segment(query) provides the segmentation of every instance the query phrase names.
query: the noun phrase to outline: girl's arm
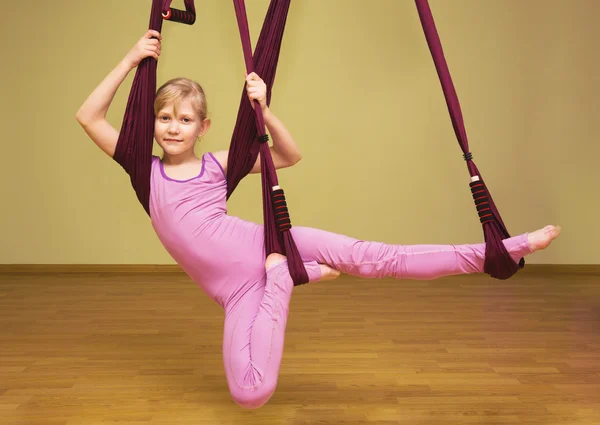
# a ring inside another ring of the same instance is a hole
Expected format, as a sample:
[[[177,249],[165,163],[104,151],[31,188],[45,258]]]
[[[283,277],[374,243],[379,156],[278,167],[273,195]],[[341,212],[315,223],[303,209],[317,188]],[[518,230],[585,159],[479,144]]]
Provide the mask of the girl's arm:
[[[266,104],[266,85],[254,72],[246,77],[248,96],[250,101],[254,107],[253,99],[258,100],[262,110],[264,121],[273,143],[270,147],[270,151],[275,169],[286,168],[294,165],[302,158],[300,150],[290,133],[283,124],[270,110]],[[220,151],[214,153],[215,157],[226,171],[228,155],[228,151]],[[256,161],[249,174],[261,173],[260,152]]]
[[[109,156],[113,157],[118,140],[119,133],[106,119],[106,113],[119,86],[124,80],[132,68],[122,60],[118,65],[101,83],[91,94],[77,112],[76,119],[90,138],[95,142],[97,146]]]
[[[160,34],[150,29],[136,44],[126,56],[97,87],[85,101],[76,114],[76,119],[91,139],[109,156],[113,157],[118,140],[119,133],[106,119],[106,113],[119,87],[132,69],[136,67],[146,56],[152,56],[157,59],[160,54]],[[150,39],[157,36],[158,40]]]
[[[279,163],[280,167],[278,168],[288,167],[297,163],[302,157],[300,150],[290,133],[281,121],[266,107],[263,111],[263,115],[267,129],[272,139],[274,145],[270,148],[275,164]]]

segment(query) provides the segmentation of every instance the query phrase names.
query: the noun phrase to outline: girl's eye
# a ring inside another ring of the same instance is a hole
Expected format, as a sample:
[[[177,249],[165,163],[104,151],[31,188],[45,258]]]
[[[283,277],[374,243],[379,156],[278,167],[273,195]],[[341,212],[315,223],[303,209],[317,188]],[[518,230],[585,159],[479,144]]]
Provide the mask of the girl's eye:
[[[182,120],[186,123],[189,123],[191,120],[189,118],[185,118]]]

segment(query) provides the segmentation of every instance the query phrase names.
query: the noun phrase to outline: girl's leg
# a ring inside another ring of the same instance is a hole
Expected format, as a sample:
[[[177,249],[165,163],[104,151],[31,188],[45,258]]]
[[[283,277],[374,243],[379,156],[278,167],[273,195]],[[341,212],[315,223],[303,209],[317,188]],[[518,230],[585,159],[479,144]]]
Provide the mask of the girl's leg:
[[[268,260],[266,276],[258,281],[247,283],[247,288],[239,291],[239,295],[225,305],[225,317],[223,346],[224,366],[231,395],[235,402],[243,408],[254,409],[262,406],[269,400],[276,388],[283,351],[285,332],[293,284],[285,257],[275,254],[276,262],[268,263],[274,259],[271,255]],[[318,280],[322,274],[317,262],[306,262],[305,266],[311,281]]]
[[[344,273],[365,278],[378,278],[391,277],[399,279],[433,279],[445,276],[483,272],[485,256],[485,243],[456,245],[395,245],[355,239],[350,237],[317,229],[304,227],[293,227],[292,231],[295,242],[304,261],[314,261],[328,265]],[[504,244],[513,259],[517,262],[524,256],[533,252],[528,243],[527,233],[504,240]]]

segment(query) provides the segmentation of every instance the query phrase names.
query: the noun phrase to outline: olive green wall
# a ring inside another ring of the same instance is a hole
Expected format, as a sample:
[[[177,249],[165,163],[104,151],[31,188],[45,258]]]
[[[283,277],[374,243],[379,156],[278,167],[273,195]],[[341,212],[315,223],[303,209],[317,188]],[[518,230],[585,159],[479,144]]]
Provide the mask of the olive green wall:
[[[293,0],[290,12],[271,107],[296,137],[304,156],[297,166],[279,172],[295,225],[316,227],[365,239],[404,244],[481,242],[482,234],[468,186],[468,175],[452,127],[413,1]],[[600,235],[596,218],[600,208],[597,128],[600,102],[598,1],[531,0],[527,1],[431,0],[431,5],[463,111],[472,152],[512,235],[555,223],[563,225],[563,235],[549,250],[531,255],[529,263],[580,264],[600,263]],[[122,169],[96,147],[74,120],[78,107],[147,29],[151,1],[38,1],[12,3],[12,19],[4,19],[0,77],[4,160],[0,169],[1,225],[0,263],[118,263],[174,263],[159,242]],[[227,149],[236,115],[245,70],[232,1],[197,0],[198,19],[194,27],[164,23],[163,53],[159,65],[159,83],[176,76],[189,76],[206,88],[213,127],[197,152]],[[230,213],[254,221],[262,221],[259,176],[248,176],[229,203]],[[119,129],[134,72],[116,95],[108,119]],[[253,41],[257,38],[268,0],[248,0],[247,4]],[[183,1],[173,1],[175,7],[183,7]]]

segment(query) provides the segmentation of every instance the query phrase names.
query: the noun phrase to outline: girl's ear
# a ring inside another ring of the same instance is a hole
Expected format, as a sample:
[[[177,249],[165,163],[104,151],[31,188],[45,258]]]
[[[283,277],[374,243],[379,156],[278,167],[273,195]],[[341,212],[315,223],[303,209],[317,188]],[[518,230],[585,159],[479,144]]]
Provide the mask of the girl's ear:
[[[207,133],[210,128],[211,124],[211,120],[208,118],[206,118],[202,123],[202,129],[198,135],[198,137],[202,137],[203,136]]]

